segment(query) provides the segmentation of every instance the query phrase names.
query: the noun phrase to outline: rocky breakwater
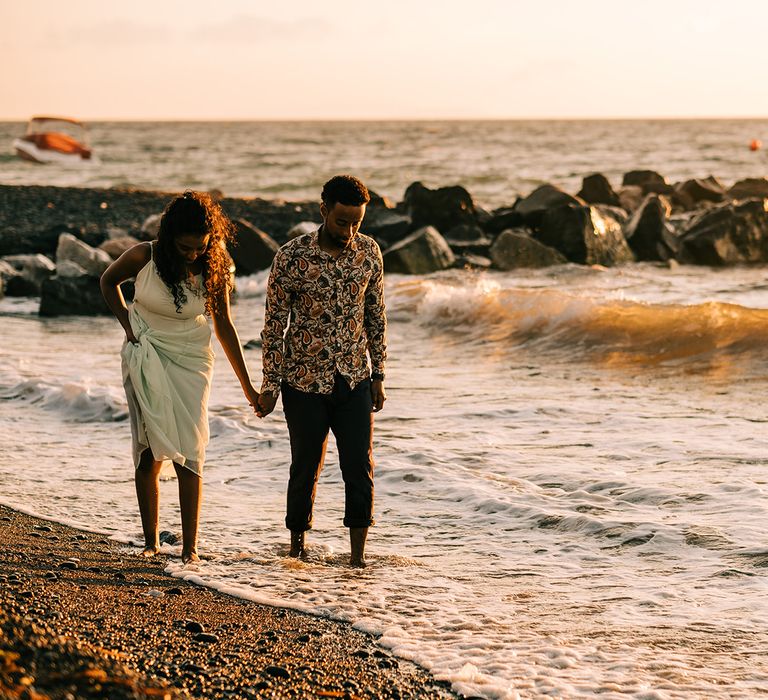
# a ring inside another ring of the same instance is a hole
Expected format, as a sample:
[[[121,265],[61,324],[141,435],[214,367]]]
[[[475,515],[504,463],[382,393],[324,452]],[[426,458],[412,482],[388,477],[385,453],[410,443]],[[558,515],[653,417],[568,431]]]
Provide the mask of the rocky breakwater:
[[[542,267],[567,263],[613,266],[639,261],[717,266],[768,263],[768,179],[745,179],[728,187],[712,176],[672,183],[656,171],[640,170],[626,173],[617,189],[600,172],[585,177],[580,192],[573,194],[546,183],[502,208],[487,212],[461,185],[431,189],[417,181],[409,186],[399,204],[373,193],[362,230],[376,239],[383,251],[386,272],[420,275],[451,268],[511,270],[522,267]],[[173,194],[122,190],[0,186],[0,294],[41,295],[41,314],[107,312],[98,290],[97,278],[104,266],[129,246],[155,237],[160,213]],[[237,274],[249,274],[269,267],[277,249],[290,238],[315,229],[321,223],[318,203],[221,198],[222,208],[236,224],[236,243],[230,250]]]

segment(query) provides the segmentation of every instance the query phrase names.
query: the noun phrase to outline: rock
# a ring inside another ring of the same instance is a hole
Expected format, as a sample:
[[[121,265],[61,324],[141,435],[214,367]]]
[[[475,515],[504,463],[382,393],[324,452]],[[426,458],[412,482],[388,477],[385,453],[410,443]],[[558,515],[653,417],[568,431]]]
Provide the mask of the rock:
[[[580,205],[586,204],[584,201],[567,193],[558,187],[550,184],[543,184],[537,188],[526,197],[517,201],[514,206],[514,210],[524,215],[526,221],[531,221],[532,217],[537,221],[540,216],[547,210],[567,204]]]
[[[717,266],[742,263],[758,263],[768,261],[768,199],[750,199],[721,205],[692,218],[680,237],[681,246],[680,261],[690,263]]]
[[[385,270],[394,273],[419,274],[426,274],[451,267],[455,261],[454,253],[439,232],[433,226],[426,226],[416,231],[403,240],[389,248],[383,256]]]
[[[633,185],[622,187],[619,191],[618,195],[621,207],[628,212],[633,212],[640,206],[645,196],[642,187]]]
[[[376,208],[367,210],[361,230],[367,235],[373,237],[382,247],[386,248],[405,237],[412,228],[412,221],[410,217],[402,213],[385,208]]]
[[[82,229],[73,226],[57,224],[39,231],[31,231],[25,228],[20,231],[4,230],[0,238],[0,256],[41,253],[51,257],[55,254],[60,234],[65,232],[78,236],[82,236]]]
[[[70,277],[68,278],[77,277],[87,277],[89,276],[85,269],[73,261],[65,260],[58,264],[56,270],[56,275],[63,278]]]
[[[666,261],[673,257],[677,248],[677,240],[671,227],[668,222],[671,209],[667,201],[659,195],[649,194],[627,223],[624,230],[626,240],[638,260],[643,261]]]
[[[216,643],[219,641],[217,636],[213,634],[201,632],[195,635],[194,638],[197,642],[198,641],[211,644],[212,643]]]
[[[402,206],[411,219],[413,227],[420,228],[428,226],[435,227],[439,230],[448,230],[456,225],[476,222],[476,213],[474,201],[468,191],[460,186],[443,187],[435,190],[429,189],[420,182],[413,182],[405,191]]]
[[[606,204],[614,206],[620,206],[620,200],[618,195],[613,189],[610,183],[606,177],[600,173],[596,173],[583,178],[582,187],[576,196],[591,204]]]
[[[261,270],[267,269],[271,266],[272,261],[280,246],[271,236],[257,228],[244,219],[239,219],[234,222],[235,226],[235,245],[230,248],[230,253],[235,263],[237,275],[249,275]]]
[[[57,275],[44,281],[41,291],[41,300],[39,310],[40,316],[79,315],[98,315],[111,313],[102,296],[98,279],[89,275],[74,277],[66,277]],[[133,299],[134,283],[128,280],[121,285],[123,296],[128,300]]]
[[[458,255],[465,255],[488,256],[490,247],[493,241],[487,237],[483,229],[476,225],[470,224],[463,224],[449,230],[444,237],[446,241],[454,252]]]
[[[380,195],[372,190],[368,190],[370,198],[367,209],[369,213],[372,208],[381,208],[392,209],[395,207],[395,203],[388,197]]]
[[[124,228],[110,224],[107,224],[105,233],[107,240],[114,240],[123,238],[130,237],[129,231]]]
[[[177,587],[173,587],[166,590],[166,594],[169,595],[175,595],[179,596],[183,595],[183,592],[181,588]]]
[[[162,544],[168,544],[173,546],[179,543],[181,538],[178,534],[171,531],[164,530],[159,533],[158,537],[158,541]]]
[[[113,260],[118,258],[127,250],[140,243],[139,240],[131,236],[125,235],[125,236],[113,238],[107,240],[100,244],[99,248],[107,253]]]
[[[19,274],[10,264],[3,262],[0,258],[0,297],[1,299],[4,295],[5,286],[8,280],[19,275]]]
[[[203,633],[204,631],[204,627],[201,623],[194,621],[188,621],[185,625],[185,629],[190,632],[194,634]]]
[[[594,264],[610,266],[633,261],[633,255],[623,235],[620,224],[611,216],[601,214],[599,210],[592,206],[577,206],[568,204],[546,211],[539,227],[534,233],[534,237],[544,244],[560,251],[569,261],[584,264]]]
[[[764,178],[747,178],[736,182],[727,192],[728,197],[732,199],[741,199],[758,198],[763,199],[768,198],[768,179]]]
[[[39,296],[43,281],[55,273],[56,267],[52,260],[41,254],[22,254],[3,257],[2,261],[7,264],[17,273],[9,277],[6,281],[5,293],[9,296]]]
[[[78,565],[77,562],[73,561],[65,561],[60,564],[59,563],[59,568],[62,569],[74,570],[78,569]]]
[[[624,174],[622,184],[624,186],[639,186],[642,190],[644,195],[649,193],[664,194],[670,194],[673,188],[662,175],[655,171],[649,170],[636,170]]]
[[[290,674],[285,668],[278,666],[268,666],[264,668],[264,673],[274,677],[287,679],[290,678]]]
[[[263,344],[261,338],[257,338],[247,341],[242,347],[247,350],[252,349],[261,349]]]
[[[509,270],[517,268],[535,268],[567,263],[566,258],[554,248],[545,245],[531,237],[527,230],[517,229],[511,229],[501,233],[496,239],[490,249],[491,259],[495,267],[502,270]]]
[[[141,225],[140,229],[146,240],[156,239],[159,232],[159,228],[162,217],[162,213],[153,213],[146,217]]]
[[[454,267],[464,269],[469,269],[480,270],[492,268],[492,263],[491,259],[485,256],[469,253],[465,254],[460,254],[455,257]]]
[[[113,260],[105,251],[94,248],[67,233],[62,233],[59,238],[56,254],[56,262],[71,261],[81,266],[90,275],[94,277],[100,277]]]
[[[302,235],[309,233],[313,233],[318,230],[321,224],[311,221],[302,221],[291,227],[287,233],[287,239],[291,240]]]
[[[704,179],[691,179],[675,185],[672,195],[673,199],[676,203],[681,204],[685,209],[689,209],[704,201],[713,202],[722,202],[726,196],[725,189],[715,178],[711,177]]]
[[[511,207],[505,207],[493,211],[485,220],[479,221],[483,230],[493,235],[497,235],[503,231],[520,227],[525,224],[525,215]]]

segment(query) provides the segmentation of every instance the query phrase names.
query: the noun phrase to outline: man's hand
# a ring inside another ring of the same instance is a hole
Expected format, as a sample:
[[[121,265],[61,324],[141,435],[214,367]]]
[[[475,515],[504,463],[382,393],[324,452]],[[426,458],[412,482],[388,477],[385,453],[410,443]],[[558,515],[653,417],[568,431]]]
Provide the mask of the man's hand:
[[[376,412],[381,411],[387,398],[386,396],[382,380],[372,380],[371,385],[371,394],[373,405],[373,411]]]
[[[261,418],[263,418],[270,414],[274,410],[278,396],[273,394],[270,392],[263,392],[259,395],[256,407],[256,415]]]

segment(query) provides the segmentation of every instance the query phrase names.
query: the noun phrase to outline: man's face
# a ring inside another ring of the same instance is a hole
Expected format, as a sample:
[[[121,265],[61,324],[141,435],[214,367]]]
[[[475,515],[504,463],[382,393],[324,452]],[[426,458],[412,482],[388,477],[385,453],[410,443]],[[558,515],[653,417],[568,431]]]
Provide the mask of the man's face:
[[[353,240],[359,229],[365,214],[366,204],[354,206],[335,203],[331,209],[327,208],[325,204],[321,204],[321,211],[324,221],[324,229],[328,237],[332,242],[340,247],[345,247]]]

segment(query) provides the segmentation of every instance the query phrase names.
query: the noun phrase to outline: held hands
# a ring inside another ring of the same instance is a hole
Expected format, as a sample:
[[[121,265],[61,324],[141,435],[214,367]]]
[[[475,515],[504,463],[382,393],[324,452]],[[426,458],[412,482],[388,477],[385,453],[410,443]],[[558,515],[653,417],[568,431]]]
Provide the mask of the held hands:
[[[261,418],[263,418],[270,414],[274,410],[277,399],[277,395],[275,395],[270,392],[262,392],[259,396],[257,406],[255,407],[256,415]]]
[[[244,387],[244,393],[249,403],[253,408],[256,413],[258,409],[258,404],[260,396],[258,392],[249,382],[248,387]]]
[[[371,383],[371,394],[373,405],[373,411],[376,412],[382,410],[387,397],[384,388],[382,380],[373,380]]]

